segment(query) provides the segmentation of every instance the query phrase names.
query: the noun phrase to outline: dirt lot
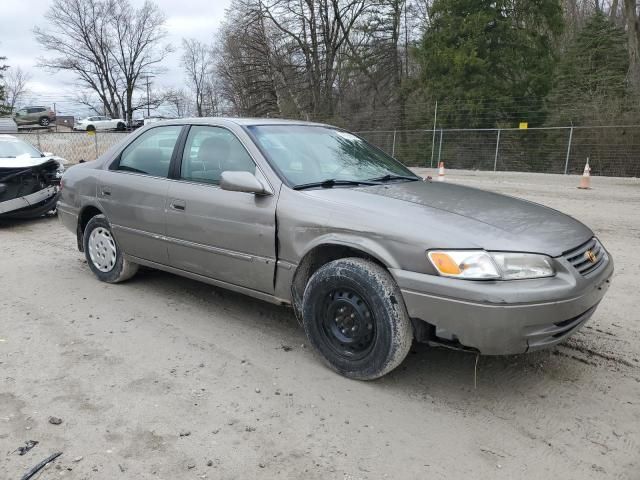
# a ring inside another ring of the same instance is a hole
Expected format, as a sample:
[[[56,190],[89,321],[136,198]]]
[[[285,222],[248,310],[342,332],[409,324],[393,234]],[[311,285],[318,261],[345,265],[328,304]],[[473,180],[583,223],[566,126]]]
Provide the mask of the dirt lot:
[[[553,478],[640,479],[640,180],[593,178],[594,190],[577,191],[578,178],[546,175],[449,172],[447,180],[524,197],[569,212],[592,227],[615,258],[617,269],[610,292],[587,327],[565,344],[550,351],[515,357],[480,357],[474,388],[474,355],[417,346],[399,369],[378,382],[362,383],[341,378],[321,365],[307,346],[304,334],[289,310],[168,274],[146,270],[124,285],[105,285],[95,279],[74,244],[74,238],[54,218],[0,225],[0,479],[14,479],[56,450],[64,454],[37,478],[104,479],[231,479],[274,478],[336,479]],[[28,439],[41,442],[24,456],[12,453]],[[61,417],[61,425],[50,424],[49,416]]]

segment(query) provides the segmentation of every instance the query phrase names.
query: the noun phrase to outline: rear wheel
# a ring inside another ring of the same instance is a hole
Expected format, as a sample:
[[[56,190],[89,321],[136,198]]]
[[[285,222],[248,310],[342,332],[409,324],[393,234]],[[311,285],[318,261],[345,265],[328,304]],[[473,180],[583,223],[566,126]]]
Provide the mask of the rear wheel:
[[[90,219],[85,228],[83,236],[84,249],[86,258],[89,265],[94,274],[102,281],[109,283],[116,283],[124,281],[132,277],[138,271],[138,265],[125,259],[123,253],[119,247],[112,233],[111,228],[104,215],[97,215]]]
[[[94,131],[96,130],[94,125],[89,125],[86,127],[86,131]]]
[[[41,119],[40,117],[39,123],[41,126],[45,126],[45,127],[50,125],[50,119],[47,117],[42,117]]]
[[[118,122],[116,129],[119,131],[124,131],[126,126],[125,125],[123,122]]]
[[[311,277],[304,292],[303,305],[303,323],[310,342],[328,366],[344,376],[362,380],[379,378],[397,367],[406,357],[413,339],[410,321],[400,291],[388,271],[374,262],[358,258],[348,258],[334,261],[323,266]]]

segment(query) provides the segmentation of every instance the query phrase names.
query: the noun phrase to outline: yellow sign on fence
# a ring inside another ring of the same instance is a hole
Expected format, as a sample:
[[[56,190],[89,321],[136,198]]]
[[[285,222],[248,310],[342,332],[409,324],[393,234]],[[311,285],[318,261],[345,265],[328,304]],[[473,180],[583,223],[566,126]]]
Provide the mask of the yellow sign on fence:
[[[90,136],[95,135],[95,131],[93,130],[87,130],[87,136],[88,134]]]
[[[519,125],[519,129],[528,129],[528,122],[520,122]]]

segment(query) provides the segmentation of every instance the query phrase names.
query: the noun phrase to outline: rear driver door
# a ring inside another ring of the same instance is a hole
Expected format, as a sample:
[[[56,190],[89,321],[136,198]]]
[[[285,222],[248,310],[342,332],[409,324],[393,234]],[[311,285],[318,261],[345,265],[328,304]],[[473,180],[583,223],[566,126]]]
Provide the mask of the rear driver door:
[[[135,138],[120,154],[110,166],[109,170],[102,171],[98,184],[97,197],[111,225],[115,237],[120,247],[126,254],[162,264],[168,264],[168,254],[165,239],[165,205],[168,187],[168,175],[171,159],[175,155],[182,126],[160,126],[150,129]]]

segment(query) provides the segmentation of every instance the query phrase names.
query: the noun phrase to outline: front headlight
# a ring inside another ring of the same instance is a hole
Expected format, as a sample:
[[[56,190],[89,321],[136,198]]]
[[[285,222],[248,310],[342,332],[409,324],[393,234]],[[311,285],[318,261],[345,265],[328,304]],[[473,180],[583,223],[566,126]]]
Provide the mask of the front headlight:
[[[552,265],[551,260],[548,256],[543,255],[519,253],[506,253],[492,252],[492,256],[501,272],[502,278],[506,280],[548,277],[555,275],[555,271]]]
[[[555,272],[549,257],[535,254],[499,252],[488,252],[480,250],[469,250],[465,251],[428,251],[428,258],[439,273],[444,276],[470,280],[501,279],[506,280],[539,278],[553,276]]]

